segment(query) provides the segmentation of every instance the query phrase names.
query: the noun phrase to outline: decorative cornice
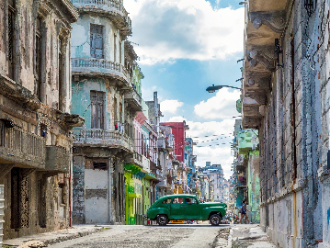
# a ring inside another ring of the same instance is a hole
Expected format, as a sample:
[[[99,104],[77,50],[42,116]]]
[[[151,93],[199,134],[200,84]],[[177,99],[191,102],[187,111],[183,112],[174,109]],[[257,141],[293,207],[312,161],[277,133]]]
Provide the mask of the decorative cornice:
[[[270,28],[276,33],[280,33],[284,30],[286,22],[285,20],[286,18],[286,12],[284,11],[275,11],[269,12],[263,11],[260,11],[256,12],[250,12],[249,14],[249,18],[255,29],[259,29],[262,25],[266,25]]]
[[[251,87],[261,89],[267,91],[271,90],[270,89],[271,81],[271,75],[267,76],[261,75],[263,76],[254,75],[250,75],[248,78],[247,82],[248,83],[243,86],[248,89],[247,90]]]
[[[253,47],[248,51],[247,52],[247,60],[248,60],[251,67],[254,67],[260,63],[262,65],[267,69],[270,71],[274,71],[275,67],[275,59],[277,59],[277,57],[275,54],[275,50],[274,46],[262,46],[258,47]]]
[[[267,100],[267,96],[266,96],[265,92],[259,91],[260,92],[256,91],[248,91],[250,92],[246,92],[245,95],[247,97],[249,97],[255,100],[261,105],[266,105]]]

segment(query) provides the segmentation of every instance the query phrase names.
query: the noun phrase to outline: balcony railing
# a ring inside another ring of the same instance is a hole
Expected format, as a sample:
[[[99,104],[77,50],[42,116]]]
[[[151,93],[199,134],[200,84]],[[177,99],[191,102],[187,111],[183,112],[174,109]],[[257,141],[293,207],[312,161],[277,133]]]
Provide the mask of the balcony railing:
[[[9,161],[42,169],[45,169],[46,147],[45,138],[44,138],[32,133],[25,132],[21,129],[16,127],[8,128],[0,121],[0,158]]]
[[[122,148],[131,151],[132,149],[130,142],[130,138],[124,133],[117,131],[112,130],[90,129],[76,129],[72,131],[75,139],[74,142],[75,145],[86,146],[93,146],[102,147],[102,146],[114,148]]]
[[[143,169],[147,171],[149,174],[150,172],[150,160],[143,156],[142,157],[142,163]]]
[[[46,149],[47,158],[46,159],[46,170],[51,171],[65,172],[69,172],[70,164],[70,158],[71,160],[70,154],[64,147],[54,146],[47,146]]]
[[[157,141],[157,145],[159,149],[166,149],[166,146],[165,137],[159,137]]]
[[[123,22],[117,22],[121,24],[124,23],[124,27],[129,30],[130,33],[132,24],[130,19],[129,14],[123,6],[123,0],[71,0],[72,4],[77,8],[80,9],[84,9],[90,11],[96,10],[99,12],[100,10],[108,13],[114,15],[114,17],[117,17],[113,14],[116,14],[122,18]]]
[[[125,93],[124,97],[125,101],[129,103],[131,107],[137,111],[141,111],[142,110],[142,106],[141,103],[142,99],[140,95],[139,95],[135,89],[133,89],[129,92]]]
[[[125,68],[120,64],[115,62],[102,59],[88,58],[72,58],[71,60],[72,68],[72,72],[78,74],[101,74],[107,76],[116,77],[120,77],[127,81],[127,82],[131,82],[131,78],[129,74]]]

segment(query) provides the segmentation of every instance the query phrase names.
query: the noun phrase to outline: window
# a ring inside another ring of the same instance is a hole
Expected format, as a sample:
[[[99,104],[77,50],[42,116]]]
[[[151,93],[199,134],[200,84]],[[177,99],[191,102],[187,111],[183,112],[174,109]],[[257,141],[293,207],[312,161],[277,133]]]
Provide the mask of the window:
[[[93,169],[106,170],[107,170],[107,164],[106,163],[94,162],[93,163]]]
[[[183,202],[183,198],[179,197],[181,198],[174,198],[173,203],[174,204],[182,204]]]
[[[117,60],[117,36],[118,35],[114,34],[114,62],[118,61]]]
[[[91,100],[91,128],[100,129],[104,129],[104,92],[93,91],[92,90],[90,94]]]
[[[63,105],[64,101],[63,100],[64,96],[63,91],[64,91],[63,86],[64,88],[63,77],[63,66],[64,60],[63,62],[62,45],[63,43],[61,38],[59,38],[58,41],[58,81],[57,85],[59,92],[59,107],[61,111],[64,111],[64,107]]]
[[[164,200],[163,199],[162,204],[170,204],[172,199],[170,198]]]
[[[14,40],[14,32],[15,14],[16,10],[15,9],[15,5],[14,0],[9,0],[8,3],[8,24],[7,28],[8,42],[8,51],[7,55],[8,61],[8,76],[12,79],[13,79],[14,71],[14,45],[15,47]]]
[[[5,126],[3,122],[4,121],[0,121],[0,146],[5,146]]]
[[[196,204],[197,202],[198,201],[194,198],[190,197],[186,197],[185,199],[185,203],[190,204]]]
[[[90,44],[91,50],[90,48],[91,57],[94,58],[102,59],[104,57],[103,50],[103,27],[104,26],[91,24],[90,27]]]
[[[41,45],[41,33],[42,35],[41,28],[41,19],[38,17],[36,21],[36,34],[35,53],[35,70],[34,72],[37,83],[37,94],[40,101],[41,99],[41,50],[42,52]]]

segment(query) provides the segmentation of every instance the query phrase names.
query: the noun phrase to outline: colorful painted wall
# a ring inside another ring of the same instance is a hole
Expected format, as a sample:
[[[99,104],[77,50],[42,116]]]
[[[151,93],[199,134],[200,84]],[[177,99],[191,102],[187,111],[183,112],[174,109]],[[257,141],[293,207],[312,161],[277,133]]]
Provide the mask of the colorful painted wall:
[[[259,151],[257,150],[255,151],[250,151],[249,153],[248,170],[247,172],[248,176],[248,200],[249,204],[251,207],[251,221],[254,223],[260,223],[260,206],[259,208],[260,200],[260,189],[259,168]]]

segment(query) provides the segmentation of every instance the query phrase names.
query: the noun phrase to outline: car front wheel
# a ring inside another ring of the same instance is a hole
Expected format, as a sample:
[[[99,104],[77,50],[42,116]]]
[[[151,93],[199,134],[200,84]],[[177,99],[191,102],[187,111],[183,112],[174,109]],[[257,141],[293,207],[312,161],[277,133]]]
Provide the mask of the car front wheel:
[[[159,215],[157,218],[157,223],[161,226],[165,226],[168,222],[168,217],[165,215]]]
[[[216,226],[218,226],[220,224],[221,220],[221,216],[218,214],[214,214],[210,216],[210,221],[211,225]]]

